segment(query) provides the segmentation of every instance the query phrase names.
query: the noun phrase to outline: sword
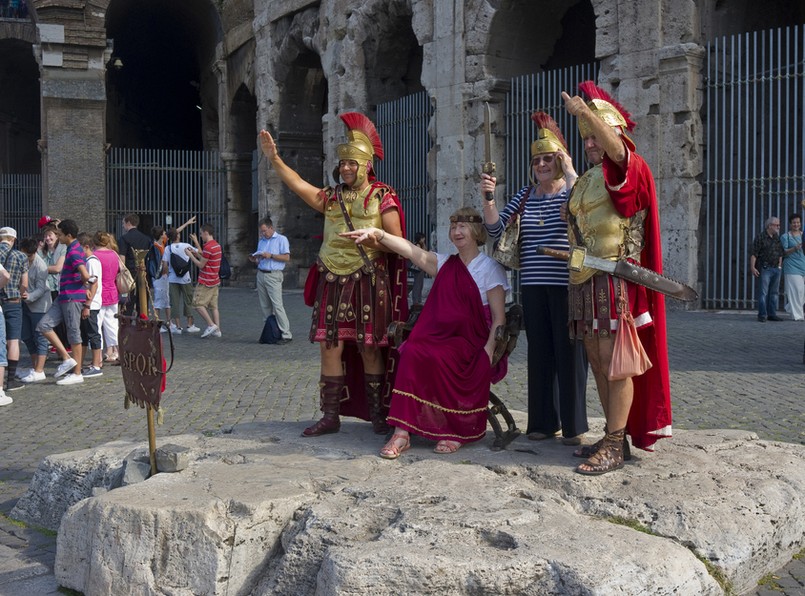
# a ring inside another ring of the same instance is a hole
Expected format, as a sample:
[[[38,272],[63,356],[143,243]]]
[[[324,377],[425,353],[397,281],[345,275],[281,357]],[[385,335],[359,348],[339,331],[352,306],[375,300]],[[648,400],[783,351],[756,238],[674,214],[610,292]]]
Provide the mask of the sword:
[[[482,172],[493,177],[496,171],[496,164],[491,161],[491,139],[490,110],[488,102],[485,102],[484,123],[484,131],[485,135],[484,144],[484,156],[485,162],[482,167]],[[490,192],[485,192],[485,198],[487,201],[494,202],[494,193]]]
[[[567,261],[569,270],[580,271],[585,267],[608,273],[612,275],[638,284],[652,290],[682,301],[692,302],[698,300],[698,293],[691,287],[646,268],[627,261],[611,261],[589,255],[584,247],[572,247],[570,252],[552,249],[544,246],[538,246],[536,250],[540,254]]]

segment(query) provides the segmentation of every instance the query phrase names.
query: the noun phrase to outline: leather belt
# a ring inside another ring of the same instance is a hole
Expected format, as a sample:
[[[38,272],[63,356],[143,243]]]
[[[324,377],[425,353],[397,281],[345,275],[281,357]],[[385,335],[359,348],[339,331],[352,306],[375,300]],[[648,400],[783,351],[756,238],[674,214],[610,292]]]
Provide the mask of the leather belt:
[[[262,270],[258,269],[257,271],[260,273],[267,273],[278,272],[282,272],[282,270]]]
[[[0,302],[5,303],[20,303],[21,299],[20,298],[10,299],[4,298],[0,298]]]

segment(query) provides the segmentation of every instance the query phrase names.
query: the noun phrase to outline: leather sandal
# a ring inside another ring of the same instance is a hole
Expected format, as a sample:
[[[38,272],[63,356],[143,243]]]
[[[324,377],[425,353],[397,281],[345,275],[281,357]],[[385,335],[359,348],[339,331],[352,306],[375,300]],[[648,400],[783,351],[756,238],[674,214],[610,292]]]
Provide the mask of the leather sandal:
[[[604,441],[604,437],[598,441],[590,445],[585,445],[574,451],[572,455],[575,457],[588,459],[600,450]],[[628,440],[624,435],[623,444],[623,457],[624,461],[630,461],[632,458]]]
[[[394,434],[392,437],[380,451],[380,456],[385,459],[396,459],[404,452],[410,449],[410,435]],[[400,444],[401,439],[404,443]]]
[[[602,447],[586,461],[575,468],[575,472],[584,475],[601,475],[621,468],[624,464],[624,452],[625,428],[608,434],[602,440]]]
[[[434,452],[440,454],[450,454],[454,453],[461,447],[461,443],[456,441],[446,440],[440,440],[434,449]]]
[[[603,444],[604,438],[603,436],[600,440],[590,445],[585,445],[574,451],[572,455],[575,457],[588,459],[600,450]],[[624,443],[623,447],[624,457],[624,461],[630,461],[632,457],[631,458],[630,446],[627,438],[624,435]],[[605,437],[608,432],[606,423],[603,430]]]

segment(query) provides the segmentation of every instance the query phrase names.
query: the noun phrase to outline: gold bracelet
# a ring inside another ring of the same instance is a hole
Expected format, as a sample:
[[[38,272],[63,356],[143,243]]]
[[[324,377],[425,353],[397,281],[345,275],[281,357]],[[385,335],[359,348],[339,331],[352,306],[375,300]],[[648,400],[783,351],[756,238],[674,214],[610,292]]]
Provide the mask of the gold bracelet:
[[[379,243],[381,243],[384,238],[386,234],[385,230],[381,230],[382,232],[382,236],[376,241]]]

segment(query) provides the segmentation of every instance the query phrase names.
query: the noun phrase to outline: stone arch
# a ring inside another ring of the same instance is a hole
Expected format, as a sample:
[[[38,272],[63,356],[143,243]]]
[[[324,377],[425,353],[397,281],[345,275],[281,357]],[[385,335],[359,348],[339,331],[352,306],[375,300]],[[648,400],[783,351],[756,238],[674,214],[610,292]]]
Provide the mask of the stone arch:
[[[230,109],[230,121],[231,149],[237,153],[252,152],[255,148],[255,141],[257,134],[256,122],[257,104],[255,96],[245,83],[241,83],[231,100]]]
[[[33,21],[7,20],[5,21],[0,21],[0,41],[7,39],[14,39],[33,44],[37,42],[35,25]]]
[[[327,174],[330,163],[324,155],[323,119],[328,112],[329,98],[329,86],[314,39],[318,31],[319,18],[317,9],[308,9],[289,18],[280,19],[276,24],[273,35],[278,41],[273,62],[274,78],[278,85],[274,95],[276,106],[270,110],[275,120],[266,124],[276,136],[284,160],[306,180],[317,186],[331,183]],[[322,224],[321,215],[313,213],[307,206],[302,205],[299,198],[283,186],[279,191],[268,190],[260,200],[260,216],[270,214],[278,228],[290,240],[294,260],[303,263],[312,263],[320,245],[314,238],[321,234]]]
[[[212,70],[216,46],[222,38],[221,22],[215,4],[207,0],[195,0],[162,2],[154,0],[111,0],[106,15],[106,34],[114,43],[114,51],[107,74],[107,137],[112,145],[119,146],[178,149],[218,148],[218,82]]]
[[[32,49],[32,39],[0,37],[0,87],[3,91],[0,95],[0,173],[29,174],[39,174],[41,170],[40,155],[37,148],[37,141],[40,137],[41,127],[39,71]]]
[[[356,36],[361,36],[360,45],[365,62],[365,74],[367,107],[372,106],[424,90],[421,79],[422,71],[423,51],[412,24],[413,13],[410,0],[398,0],[389,2],[370,2],[361,7],[360,23],[355,23],[363,33],[355,32]]]
[[[257,242],[257,230],[258,206],[252,203],[254,179],[252,169],[252,155],[256,148],[257,126],[257,100],[245,81],[241,82],[229,103],[229,111],[226,130],[226,149],[224,156],[228,174],[228,247],[231,255],[250,254]]]
[[[595,59],[595,16],[591,2],[587,0],[560,0],[550,3],[538,3],[527,0],[511,0],[499,3],[499,8],[492,10],[488,5],[480,6],[474,14],[468,14],[468,18],[474,18],[482,46],[478,48],[485,56],[486,70],[500,80],[547,69],[589,62]]]

